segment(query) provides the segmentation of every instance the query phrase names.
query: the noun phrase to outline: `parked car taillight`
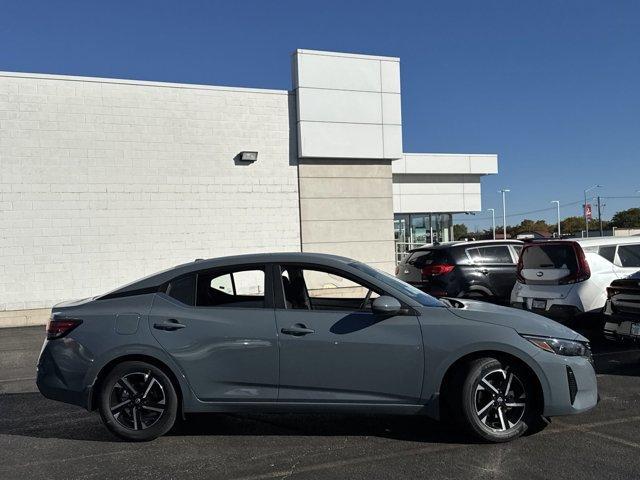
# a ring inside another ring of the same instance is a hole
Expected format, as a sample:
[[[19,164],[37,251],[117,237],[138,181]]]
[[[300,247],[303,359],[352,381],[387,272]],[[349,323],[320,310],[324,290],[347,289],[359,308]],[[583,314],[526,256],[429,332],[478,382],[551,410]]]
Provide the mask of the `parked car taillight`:
[[[50,318],[47,324],[46,328],[47,340],[57,339],[65,336],[66,335],[82,323],[82,320],[76,319],[60,319]]]
[[[428,276],[436,276],[450,273],[456,266],[449,264],[433,264],[422,267],[421,272],[423,277]]]
[[[526,279],[522,276],[521,271],[523,270],[524,266],[523,260],[525,251],[528,247],[529,246],[524,246],[519,256],[517,265],[516,274],[516,279],[518,283],[525,284],[527,283]]]
[[[586,280],[590,278],[591,274],[589,265],[586,259],[585,253],[582,248],[579,244],[575,242],[571,242],[573,248],[576,255],[578,269],[566,277],[560,279],[558,283],[563,285],[568,284],[578,283]]]

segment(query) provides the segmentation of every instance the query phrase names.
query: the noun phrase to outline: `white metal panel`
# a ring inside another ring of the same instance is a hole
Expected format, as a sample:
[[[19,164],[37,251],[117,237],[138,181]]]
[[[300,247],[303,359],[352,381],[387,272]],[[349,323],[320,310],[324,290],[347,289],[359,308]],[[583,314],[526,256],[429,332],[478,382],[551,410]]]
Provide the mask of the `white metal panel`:
[[[293,88],[302,87],[345,90],[355,90],[375,92],[381,92],[380,60],[352,57],[335,56],[330,53],[299,53],[297,55],[298,72],[297,77],[298,84]]]
[[[351,123],[373,123],[378,124],[382,123],[382,106],[379,93],[341,90],[329,90],[306,88],[299,88],[297,92],[298,96],[298,121],[317,121]]]
[[[302,121],[298,123],[300,157],[331,158],[351,158],[372,159],[383,158],[382,125],[368,124],[332,123]]]

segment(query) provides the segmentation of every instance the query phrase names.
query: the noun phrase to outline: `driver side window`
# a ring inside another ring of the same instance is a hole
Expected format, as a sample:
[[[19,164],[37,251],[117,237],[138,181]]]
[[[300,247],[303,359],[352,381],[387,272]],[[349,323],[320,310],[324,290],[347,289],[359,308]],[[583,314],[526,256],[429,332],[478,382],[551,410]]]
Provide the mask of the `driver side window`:
[[[372,301],[380,296],[379,292],[374,291],[350,279],[333,272],[310,268],[305,268],[294,266],[283,266],[282,271],[282,285],[287,309],[330,310],[351,311],[370,310]]]

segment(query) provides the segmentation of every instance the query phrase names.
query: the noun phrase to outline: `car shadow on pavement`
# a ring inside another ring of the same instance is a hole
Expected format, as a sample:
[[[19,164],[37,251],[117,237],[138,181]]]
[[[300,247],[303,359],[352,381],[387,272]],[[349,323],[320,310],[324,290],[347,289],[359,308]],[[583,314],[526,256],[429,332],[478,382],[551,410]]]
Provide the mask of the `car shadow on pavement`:
[[[186,419],[178,421],[169,436],[367,436],[426,443],[467,444],[474,441],[470,436],[449,424],[432,420],[422,416],[317,414],[207,414],[188,414]],[[101,442],[119,442],[117,438],[110,434],[102,424],[98,412],[88,412],[82,408],[46,399],[40,393],[0,393],[0,435]]]
[[[381,415],[313,414],[191,414],[172,431],[171,435],[211,435],[234,436],[240,435],[255,436],[366,436],[425,443],[452,444],[468,444],[474,440],[467,434],[451,424],[435,421],[423,416]]]

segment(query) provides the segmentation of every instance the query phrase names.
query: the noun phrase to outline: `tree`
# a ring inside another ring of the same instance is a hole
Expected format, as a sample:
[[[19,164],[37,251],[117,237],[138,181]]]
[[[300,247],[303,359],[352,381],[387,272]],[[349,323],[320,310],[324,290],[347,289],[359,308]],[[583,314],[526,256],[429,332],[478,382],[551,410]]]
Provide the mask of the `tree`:
[[[615,213],[611,221],[610,225],[617,228],[640,228],[640,208],[632,208]]]
[[[507,231],[508,234],[513,237],[521,233],[530,232],[537,232],[550,233],[550,226],[543,220],[536,220],[524,219],[519,225],[513,226],[508,226]]]
[[[464,224],[454,224],[453,227],[453,234],[454,240],[456,240],[467,237],[468,231],[467,226]]]
[[[584,218],[580,216],[571,216],[573,217],[568,217],[561,221],[561,234],[574,234],[579,233],[584,230],[585,227]],[[593,221],[590,221],[590,228],[594,226]]]

